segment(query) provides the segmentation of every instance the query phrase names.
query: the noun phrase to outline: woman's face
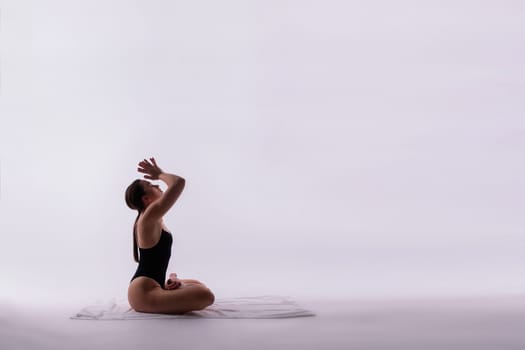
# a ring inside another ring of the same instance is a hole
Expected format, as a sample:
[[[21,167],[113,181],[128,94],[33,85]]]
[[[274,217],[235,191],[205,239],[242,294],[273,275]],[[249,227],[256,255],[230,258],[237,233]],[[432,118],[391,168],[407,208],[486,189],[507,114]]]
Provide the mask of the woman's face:
[[[160,188],[159,185],[153,184],[145,180],[142,183],[144,189],[145,195],[143,196],[143,200],[144,200],[146,205],[156,200],[162,196],[163,192]]]
[[[159,185],[150,183],[151,182],[145,181],[144,182],[144,186],[145,192],[148,192],[152,191],[157,192],[162,194],[163,193]]]

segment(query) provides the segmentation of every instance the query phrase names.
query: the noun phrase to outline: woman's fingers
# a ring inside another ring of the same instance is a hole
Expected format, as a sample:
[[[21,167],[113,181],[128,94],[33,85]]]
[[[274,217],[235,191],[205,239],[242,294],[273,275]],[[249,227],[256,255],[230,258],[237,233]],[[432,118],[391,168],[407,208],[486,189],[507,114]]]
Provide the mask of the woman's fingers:
[[[170,273],[169,276],[169,278],[166,283],[167,289],[172,290],[172,289],[176,289],[182,286],[182,284],[181,280],[177,278],[177,274],[175,273]]]
[[[176,282],[180,282],[180,279],[178,279],[176,274],[175,273],[171,273],[169,276],[169,280],[168,278],[167,282],[169,284]]]
[[[143,177],[149,180],[158,180],[159,178],[159,174],[163,172],[162,171],[158,166],[156,163],[155,159],[152,157],[150,158],[151,162],[146,159],[144,159],[138,163],[138,166],[137,171],[141,173],[148,174]]]
[[[149,170],[154,170],[159,168],[154,158],[152,157],[149,162],[147,159],[145,159],[138,163],[139,166],[144,169]]]
[[[150,162],[145,159],[137,164],[141,165],[139,166],[146,167],[153,167],[153,166]]]
[[[177,281],[177,282],[170,284],[167,285],[167,289],[170,290],[176,289],[180,287],[181,287],[182,284],[181,283]]]
[[[143,176],[147,179],[155,180],[156,178],[152,175],[155,175],[156,171],[156,167],[154,166],[145,159],[144,160],[138,163],[138,169],[137,167],[138,172],[144,173],[149,175]]]

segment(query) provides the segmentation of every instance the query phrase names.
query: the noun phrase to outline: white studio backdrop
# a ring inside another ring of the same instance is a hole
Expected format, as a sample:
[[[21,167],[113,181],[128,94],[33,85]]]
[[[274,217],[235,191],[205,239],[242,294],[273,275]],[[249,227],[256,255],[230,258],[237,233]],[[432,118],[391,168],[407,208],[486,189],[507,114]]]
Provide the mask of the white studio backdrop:
[[[240,1],[57,1],[1,0],[0,19],[0,138],[1,298],[22,302],[83,301],[97,297],[124,296],[136,266],[132,259],[131,229],[136,214],[125,206],[124,190],[139,175],[135,167],[142,158],[155,156],[161,168],[187,178],[187,188],[164,220],[175,236],[169,272],[204,281],[219,297],[270,294],[329,297],[368,297],[512,294],[524,292],[525,126],[525,4],[518,1]]]

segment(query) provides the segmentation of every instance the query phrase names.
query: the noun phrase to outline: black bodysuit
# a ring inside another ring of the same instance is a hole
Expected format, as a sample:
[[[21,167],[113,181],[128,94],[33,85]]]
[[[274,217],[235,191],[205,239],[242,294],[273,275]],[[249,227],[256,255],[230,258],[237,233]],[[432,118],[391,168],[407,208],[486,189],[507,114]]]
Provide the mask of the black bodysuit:
[[[161,237],[156,245],[150,248],[144,249],[139,247],[140,257],[138,266],[135,274],[132,278],[130,282],[137,277],[142,276],[150,277],[159,283],[162,289],[165,289],[164,286],[166,276],[166,272],[171,254],[171,248],[173,240],[172,235],[168,232],[162,229]]]

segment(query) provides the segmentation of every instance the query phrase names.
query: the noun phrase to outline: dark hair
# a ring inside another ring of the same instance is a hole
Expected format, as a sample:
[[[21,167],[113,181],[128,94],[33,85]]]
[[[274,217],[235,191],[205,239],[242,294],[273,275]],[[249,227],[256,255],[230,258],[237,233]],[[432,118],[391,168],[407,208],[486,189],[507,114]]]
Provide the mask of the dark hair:
[[[144,204],[142,198],[146,193],[143,185],[140,179],[137,179],[130,184],[126,190],[125,197],[126,203],[130,209],[138,210],[138,214],[133,227],[133,255],[135,262],[139,263],[139,254],[137,241],[136,236],[136,224],[140,215],[144,210]]]

